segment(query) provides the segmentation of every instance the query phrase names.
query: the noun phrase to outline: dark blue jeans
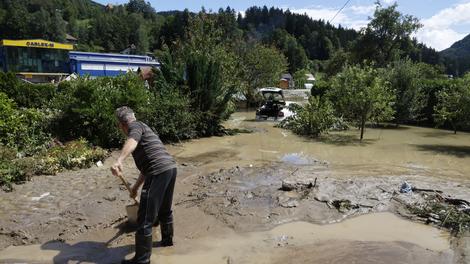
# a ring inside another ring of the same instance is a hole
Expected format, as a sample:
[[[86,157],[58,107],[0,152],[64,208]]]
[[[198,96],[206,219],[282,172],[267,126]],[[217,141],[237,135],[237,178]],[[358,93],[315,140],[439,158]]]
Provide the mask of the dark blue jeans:
[[[140,205],[138,210],[137,227],[136,235],[151,236],[152,234],[152,228],[155,222],[158,221],[162,224],[168,224],[173,222],[172,207],[173,194],[174,190],[177,172],[176,168],[165,171],[157,175],[145,175],[145,181],[141,192]]]

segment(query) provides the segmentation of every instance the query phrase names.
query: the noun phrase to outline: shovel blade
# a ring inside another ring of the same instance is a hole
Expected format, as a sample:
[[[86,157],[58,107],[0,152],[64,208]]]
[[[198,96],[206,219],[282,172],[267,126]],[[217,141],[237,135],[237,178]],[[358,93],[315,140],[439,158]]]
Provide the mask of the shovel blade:
[[[128,221],[129,224],[133,225],[137,224],[137,214],[139,206],[138,204],[134,204],[132,205],[127,205],[126,208],[127,215]]]

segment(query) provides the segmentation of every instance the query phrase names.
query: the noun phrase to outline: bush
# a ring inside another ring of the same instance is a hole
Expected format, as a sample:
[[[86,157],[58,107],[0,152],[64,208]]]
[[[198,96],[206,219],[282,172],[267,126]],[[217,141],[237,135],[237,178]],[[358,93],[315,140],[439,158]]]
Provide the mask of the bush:
[[[28,155],[36,152],[44,148],[44,146],[50,139],[49,135],[45,132],[50,116],[36,109],[18,109],[15,103],[4,94],[0,92],[0,143],[13,148]]]
[[[49,149],[44,155],[40,156],[37,168],[36,174],[50,174],[52,175],[65,169],[71,169],[86,168],[91,166],[96,162],[102,160],[107,156],[107,152],[101,148],[97,147],[91,147],[85,139],[81,139],[69,142],[62,146],[55,146]]]
[[[17,153],[12,149],[0,145],[0,185],[6,190],[12,190],[12,184],[24,182],[35,175],[53,175],[66,169],[86,168],[91,166],[96,162],[102,160],[107,157],[108,152],[98,147],[91,147],[85,139],[70,142],[64,145],[59,145],[37,154],[31,157],[21,158],[17,158]]]
[[[156,94],[155,99],[154,108],[143,119],[151,128],[158,132],[161,139],[165,141],[177,141],[184,139],[194,138],[196,136],[195,127],[195,119],[193,111],[191,111],[189,99],[176,89],[170,89],[162,89]]]
[[[137,118],[144,119],[145,115],[153,113],[156,106],[153,94],[149,90],[145,88],[143,81],[133,74],[128,74],[113,78],[108,77],[95,79],[79,78],[73,81],[63,83],[59,85],[58,94],[52,105],[59,110],[59,114],[54,123],[53,130],[63,141],[67,141],[79,138],[85,138],[95,145],[106,147],[115,147],[119,146],[122,140],[122,136],[117,127],[117,122],[114,113],[115,109],[121,106],[129,106],[136,112]]]
[[[322,79],[316,80],[313,86],[310,91],[312,96],[317,96],[321,97],[326,94],[330,88],[330,84],[329,82]]]
[[[49,106],[51,100],[55,97],[56,93],[56,87],[51,84],[33,84],[24,82],[20,80],[12,73],[4,73],[0,72],[0,92],[4,93],[11,99],[20,107],[33,108],[45,108]]]
[[[280,126],[291,130],[295,133],[300,135],[304,135],[313,137],[317,137],[326,132],[333,126],[336,120],[334,114],[334,110],[332,104],[328,100],[318,97],[310,96],[308,103],[304,106],[297,106],[291,109],[295,111],[294,116],[288,118],[281,123]]]

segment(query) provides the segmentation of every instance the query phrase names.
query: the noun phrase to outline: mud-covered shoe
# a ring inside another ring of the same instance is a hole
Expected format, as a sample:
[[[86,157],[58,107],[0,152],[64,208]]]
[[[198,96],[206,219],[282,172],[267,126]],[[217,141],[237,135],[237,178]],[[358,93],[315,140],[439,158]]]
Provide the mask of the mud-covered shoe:
[[[122,264],[150,264],[150,258],[152,251],[152,236],[148,236],[138,235],[136,233],[135,240],[135,255],[132,259],[128,260],[124,260],[120,263]]]
[[[162,240],[161,241],[159,244],[161,247],[166,247],[173,246],[173,235],[174,231],[173,227],[173,223],[165,223],[167,224],[160,223]]]

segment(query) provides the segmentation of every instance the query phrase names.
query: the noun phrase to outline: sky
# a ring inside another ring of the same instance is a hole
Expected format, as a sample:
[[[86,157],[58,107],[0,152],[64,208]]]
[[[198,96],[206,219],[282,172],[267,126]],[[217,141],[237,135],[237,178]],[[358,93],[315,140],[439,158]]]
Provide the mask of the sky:
[[[341,24],[344,27],[359,29],[365,26],[372,15],[374,11],[374,2],[377,0],[350,0],[346,7],[331,21],[340,8],[348,1],[346,0],[267,0],[254,1],[244,0],[237,0],[233,1],[223,0],[175,0],[171,1],[153,0],[148,0],[157,11],[178,10],[183,10],[186,8],[192,11],[199,11],[203,6],[208,10],[217,11],[220,7],[224,8],[228,6],[243,14],[246,9],[251,6],[261,6],[265,5],[269,7],[274,6],[280,8],[287,9],[297,13],[305,13],[314,19],[323,19],[337,25]],[[381,0],[381,3],[386,6],[397,2],[399,11],[405,14],[413,15],[418,18],[423,26],[415,35],[418,40],[439,51],[448,48],[455,42],[463,38],[470,33],[470,0]],[[118,4],[129,2],[126,0],[94,0],[103,4],[111,3]]]

